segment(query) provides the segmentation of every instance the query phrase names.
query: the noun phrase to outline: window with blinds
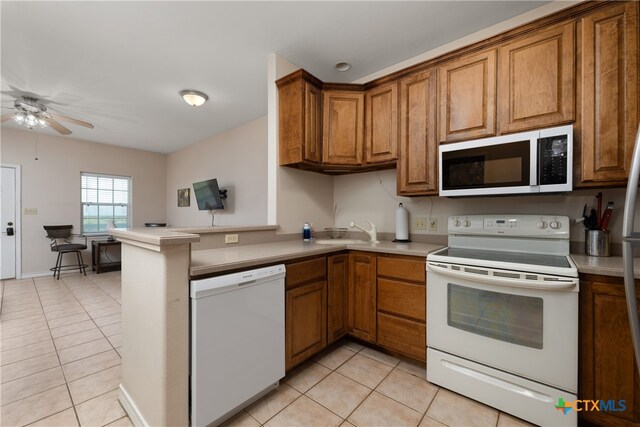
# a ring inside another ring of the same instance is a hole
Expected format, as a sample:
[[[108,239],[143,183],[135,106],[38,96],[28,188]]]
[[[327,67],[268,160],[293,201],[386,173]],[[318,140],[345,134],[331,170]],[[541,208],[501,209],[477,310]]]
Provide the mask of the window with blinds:
[[[117,228],[129,227],[131,223],[131,177],[116,176],[88,173],[81,173],[81,199],[82,233],[85,234],[106,232],[108,223],[113,222]]]

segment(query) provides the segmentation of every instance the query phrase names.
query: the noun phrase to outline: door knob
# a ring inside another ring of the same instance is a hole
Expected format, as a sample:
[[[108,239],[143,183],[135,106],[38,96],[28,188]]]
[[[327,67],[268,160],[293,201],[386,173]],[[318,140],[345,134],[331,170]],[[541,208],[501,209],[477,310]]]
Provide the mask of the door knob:
[[[12,227],[7,227],[6,232],[8,237],[9,236],[13,236],[14,234],[14,228]]]

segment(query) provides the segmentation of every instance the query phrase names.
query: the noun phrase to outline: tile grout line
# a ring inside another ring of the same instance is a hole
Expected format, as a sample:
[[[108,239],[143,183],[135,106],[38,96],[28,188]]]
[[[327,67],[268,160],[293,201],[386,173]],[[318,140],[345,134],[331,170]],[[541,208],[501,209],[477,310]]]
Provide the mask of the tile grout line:
[[[59,366],[63,376],[65,386],[68,394],[69,400],[71,404],[71,408],[73,408],[74,414],[79,427],[81,425],[78,416],[73,399],[71,393],[68,382],[64,373],[64,369],[62,369],[62,365],[58,351],[56,344],[55,346],[55,341],[53,341],[53,337],[51,336],[55,350],[56,356],[58,359]],[[42,303],[39,292],[34,279],[34,286],[38,295],[39,299],[42,305]],[[51,329],[49,326],[49,321],[47,318],[47,325],[50,336],[51,334]],[[50,414],[40,419],[44,419],[55,414]],[[63,280],[63,284],[68,291],[68,288]],[[37,420],[33,422],[40,421]],[[69,409],[65,408],[64,410]],[[44,313],[44,307],[43,310]]]

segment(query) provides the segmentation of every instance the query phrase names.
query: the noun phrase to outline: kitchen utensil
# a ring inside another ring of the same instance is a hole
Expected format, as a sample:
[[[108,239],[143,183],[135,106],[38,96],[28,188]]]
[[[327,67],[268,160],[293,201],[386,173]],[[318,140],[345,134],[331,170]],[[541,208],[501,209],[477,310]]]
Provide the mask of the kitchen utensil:
[[[607,231],[608,226],[613,211],[613,207],[614,203],[612,202],[608,202],[608,203],[603,214],[603,215],[600,226],[600,230],[605,231]]]
[[[597,228],[599,229],[601,228],[602,218],[602,192],[600,192],[596,195],[597,207]]]
[[[610,250],[609,231],[595,230],[585,230],[585,253],[590,256],[594,256],[603,257],[610,256]]]

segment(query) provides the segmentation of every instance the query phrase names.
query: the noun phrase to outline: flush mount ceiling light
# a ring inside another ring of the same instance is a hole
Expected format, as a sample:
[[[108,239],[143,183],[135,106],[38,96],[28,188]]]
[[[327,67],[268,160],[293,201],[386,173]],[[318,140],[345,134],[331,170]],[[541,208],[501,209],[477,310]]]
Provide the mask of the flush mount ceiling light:
[[[200,106],[208,100],[208,96],[204,93],[199,91],[193,90],[184,90],[179,93],[187,103],[195,107]]]
[[[346,62],[339,62],[335,65],[335,69],[338,71],[343,72],[350,70],[352,66],[350,63]]]

